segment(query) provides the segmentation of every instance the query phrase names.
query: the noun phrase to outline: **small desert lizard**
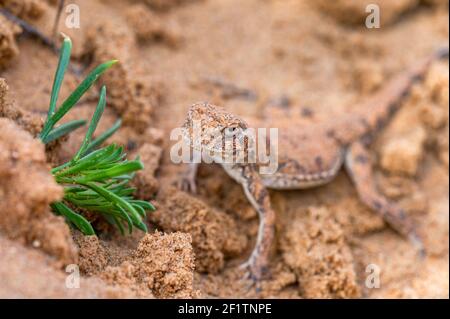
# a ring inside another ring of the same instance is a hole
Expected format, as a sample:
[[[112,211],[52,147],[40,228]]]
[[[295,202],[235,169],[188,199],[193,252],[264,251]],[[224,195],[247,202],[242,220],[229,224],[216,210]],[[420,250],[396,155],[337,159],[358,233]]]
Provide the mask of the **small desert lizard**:
[[[252,279],[257,280],[261,279],[268,265],[270,249],[274,236],[275,213],[272,208],[267,188],[282,190],[311,188],[328,183],[335,177],[343,164],[355,186],[361,201],[383,217],[386,222],[395,230],[408,238],[424,253],[422,242],[414,227],[413,223],[403,210],[380,194],[373,183],[371,163],[367,147],[377,133],[382,129],[397,110],[415,82],[422,79],[432,62],[437,59],[448,57],[448,48],[439,50],[429,57],[416,63],[409,69],[394,77],[377,92],[357,108],[357,113],[349,114],[333,121],[308,128],[297,125],[294,118],[289,120],[291,125],[280,126],[278,141],[278,169],[274,174],[258,174],[258,164],[221,164],[226,172],[235,180],[241,184],[248,199],[259,215],[260,224],[255,247],[245,266]],[[183,127],[184,135],[190,146],[221,159],[230,148],[225,148],[221,140],[211,140],[211,131],[216,131],[220,137],[231,129],[234,135],[242,140],[245,130],[249,127],[245,121],[221,108],[205,103],[198,103],[191,106]],[[191,164],[191,168],[182,181],[183,189],[195,190],[196,164]],[[199,122],[202,134],[195,141],[192,137],[193,127],[195,121]],[[277,127],[276,120],[269,123],[271,127]]]

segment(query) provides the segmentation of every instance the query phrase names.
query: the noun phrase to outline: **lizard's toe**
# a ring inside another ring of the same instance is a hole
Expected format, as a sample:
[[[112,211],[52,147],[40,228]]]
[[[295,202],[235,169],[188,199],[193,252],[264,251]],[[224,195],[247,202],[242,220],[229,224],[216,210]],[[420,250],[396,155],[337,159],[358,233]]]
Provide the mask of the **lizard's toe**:
[[[416,249],[418,258],[422,260],[425,259],[426,255],[426,251],[422,238],[415,232],[414,232],[408,236],[410,241]]]
[[[186,176],[181,176],[175,183],[176,187],[181,190],[188,193],[196,194],[197,192],[197,188],[195,180]]]
[[[261,278],[260,278],[253,273],[250,268],[246,268],[241,266],[240,268],[243,270],[243,274],[242,279],[245,283],[245,288],[250,291],[250,290],[254,289],[256,293],[258,293],[262,290],[261,287]]]
[[[243,272],[242,280],[246,281],[248,284],[247,286],[248,290],[253,289],[258,293],[261,292],[261,284],[263,279],[270,277],[269,272],[265,267],[260,267],[250,260],[238,266]]]

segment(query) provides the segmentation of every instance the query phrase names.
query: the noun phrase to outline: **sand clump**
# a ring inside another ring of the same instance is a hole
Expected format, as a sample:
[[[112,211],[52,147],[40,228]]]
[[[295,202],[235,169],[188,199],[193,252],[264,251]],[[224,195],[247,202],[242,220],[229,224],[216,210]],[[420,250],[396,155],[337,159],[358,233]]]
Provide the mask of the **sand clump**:
[[[322,207],[311,207],[305,219],[295,221],[287,226],[282,241],[283,258],[287,265],[294,270],[298,278],[299,287],[303,296],[307,298],[355,298],[360,296],[359,288],[353,263],[353,257],[350,248],[345,242],[344,232],[339,224],[334,218],[330,211]]]
[[[50,167],[47,163],[43,145],[9,119],[0,118],[0,172],[1,177],[0,190],[0,230],[9,237],[40,248],[58,259],[63,263],[68,263],[76,260],[76,253],[69,229],[63,218],[55,216],[50,210],[49,204],[60,199],[62,195],[62,189],[53,179],[50,173]]]
[[[21,29],[9,21],[4,16],[0,15],[0,70],[1,70],[8,66],[14,58],[18,56],[19,52],[19,49],[15,38],[17,34],[21,33]]]
[[[341,23],[351,25],[359,24],[364,25],[366,18],[370,12],[366,12],[366,8],[368,5],[374,3],[369,0],[339,0],[335,1],[320,0],[313,3],[323,12],[331,16]],[[375,2],[379,7],[382,26],[395,22],[401,15],[417,6],[419,4],[419,0],[402,0],[398,1],[383,0]]]
[[[77,233],[74,238],[79,248],[78,261],[78,265],[81,272],[86,275],[90,276],[98,274],[105,269],[109,262],[107,252],[96,235],[89,236],[85,236],[78,232]]]
[[[132,286],[142,294],[150,292],[156,297],[161,298],[190,298],[198,294],[193,288],[194,273],[194,255],[192,250],[190,234],[176,233],[165,234],[157,232],[145,235],[141,240],[137,248],[129,259],[123,262],[120,266],[112,267],[107,267],[100,276],[108,283],[128,286]]]
[[[216,273],[224,267],[225,259],[228,257],[236,256],[243,252],[247,245],[247,241],[246,237],[238,232],[235,220],[228,215],[221,211],[210,207],[200,200],[195,198],[172,187],[168,187],[162,189],[158,194],[157,210],[149,215],[149,219],[154,223],[166,231],[178,231],[190,234],[194,251],[196,256],[196,270],[202,272]]]
[[[128,126],[124,126],[119,129],[120,130],[109,139],[110,143],[115,143],[119,145],[123,145],[129,153],[131,157],[139,155],[139,148],[141,147],[148,148],[148,150],[153,149],[150,153],[158,158],[158,162],[160,157],[159,152],[155,149],[159,148],[162,149],[163,141],[165,137],[164,132],[159,129],[150,126],[143,132],[138,132],[132,127]],[[158,170],[153,165],[151,161],[148,162],[150,170]],[[142,151],[147,152],[144,148]],[[143,145],[147,144],[147,146]]]
[[[15,15],[23,19],[37,19],[41,17],[47,9],[47,5],[46,1],[42,0],[0,0],[0,6],[2,6],[8,10]]]
[[[80,29],[68,29],[61,20],[61,31],[71,36],[74,44],[73,61],[77,68],[91,68],[109,59],[120,59],[119,63],[102,75],[100,81],[107,85],[107,108],[98,129],[101,133],[121,117],[125,124],[108,142],[123,145],[130,159],[140,155],[146,169],[137,173],[133,181],[137,196],[155,204],[157,211],[148,213],[149,235],[138,231],[126,236],[100,218],[91,220],[98,236],[85,237],[50,212],[48,202],[60,198],[62,190],[53,181],[49,172],[50,165],[70,159],[79,146],[86,129],[81,129],[46,149],[35,139],[42,126],[50,93],[57,56],[33,37],[17,36],[22,31],[0,17],[0,65],[17,103],[11,102],[5,80],[0,81],[0,148],[0,295],[7,297],[143,297],[147,298],[208,297],[304,298],[395,297],[448,297],[448,260],[448,167],[449,163],[448,82],[448,61],[434,63],[423,82],[415,86],[411,95],[371,147],[374,163],[374,182],[382,193],[397,203],[415,220],[424,240],[428,256],[421,264],[417,263],[410,243],[389,228],[381,217],[361,203],[351,182],[342,170],[331,183],[313,190],[270,191],[272,204],[276,212],[276,239],[267,277],[262,282],[260,291],[250,289],[237,266],[249,256],[258,230],[257,214],[240,187],[218,165],[201,165],[196,195],[185,193],[171,186],[181,168],[169,161],[168,134],[183,121],[188,105],[200,100],[219,99],[222,105],[244,118],[267,114],[264,103],[255,101],[250,94],[236,94],[236,89],[193,84],[205,78],[226,79],[262,97],[284,97],[287,102],[279,103],[279,117],[301,115],[307,125],[333,120],[343,114],[358,112],[358,102],[379,88],[393,75],[443,44],[448,38],[448,0],[422,0],[381,1],[381,29],[367,30],[364,26],[368,1],[232,1],[144,0],[110,1],[78,0],[82,15]],[[16,13],[44,33],[50,35],[57,0],[0,1],[1,5],[19,4]],[[89,119],[99,98],[94,88],[64,120]],[[81,272],[81,289],[67,289],[64,284],[67,277],[61,266],[76,262]],[[382,269],[380,289],[365,289],[366,266],[377,263]],[[66,97],[80,80],[68,71],[60,97]],[[35,15],[31,9],[33,2],[47,12]],[[401,156],[404,166],[396,163],[397,156]]]
[[[448,151],[448,147],[446,147],[444,142],[437,137],[448,127],[448,74],[443,73],[441,68],[431,68],[427,75],[423,84],[415,86],[410,97],[389,126],[387,130],[383,133],[379,143],[380,166],[391,175],[405,175],[411,177],[416,176],[426,153],[437,148],[438,157],[444,158]]]
[[[198,2],[201,0],[137,0],[140,2],[145,4],[149,7],[156,10],[161,11],[167,11],[182,5],[188,4],[189,3]]]
[[[137,152],[141,160],[144,165],[144,169],[137,172],[132,182],[133,186],[137,187],[137,191],[135,194],[138,198],[148,200],[153,199],[154,195],[155,195],[159,188],[159,182],[155,175],[159,167],[159,163],[161,158],[162,152],[162,148],[153,144],[145,143],[139,148]]]
[[[16,107],[8,95],[8,87],[3,79],[0,79],[0,173],[1,177],[0,190],[0,230],[9,237],[43,250],[56,258],[63,265],[75,261],[77,257],[77,252],[72,240],[68,226],[62,217],[55,216],[50,210],[49,204],[60,199],[62,195],[62,189],[54,180],[50,173],[51,168],[47,161],[44,145],[38,140],[33,137],[40,128],[41,122],[38,118]]]
[[[425,137],[426,139],[426,131],[420,126],[412,129],[403,135],[390,140],[389,142],[384,145],[381,151],[381,166],[387,171],[394,174],[405,174],[411,176],[416,175],[419,164],[423,156]]]
[[[181,36],[178,27],[173,23],[167,22],[167,17],[162,17],[154,13],[142,4],[136,4],[127,9],[126,16],[127,21],[133,29],[137,39],[141,43],[146,44],[156,42],[160,42],[166,44],[172,48],[176,48],[180,46],[181,42]]]
[[[41,130],[43,125],[43,121],[40,117],[17,106],[15,102],[11,98],[9,92],[9,88],[4,78],[0,78],[0,117],[9,119],[13,121],[19,126],[30,133],[33,137],[38,135]]]
[[[137,295],[127,287],[116,287],[106,284],[101,280],[97,278],[86,278],[82,276],[79,281],[78,289],[75,282],[68,276],[76,274],[72,270],[65,272],[60,270],[57,262],[52,258],[35,250],[28,249],[15,241],[9,240],[0,235],[0,297],[3,298],[133,298]]]
[[[449,79],[448,64],[435,63],[430,70],[424,84],[425,89],[421,96],[420,102],[418,103],[420,115],[419,116],[428,132],[427,144],[432,151],[434,151],[440,161],[448,170],[449,160],[449,107]]]
[[[124,124],[131,127],[138,132],[142,133],[149,126],[152,116],[153,108],[159,104],[162,97],[161,89],[157,84],[153,85],[131,72],[131,60],[130,51],[135,49],[136,44],[129,28],[121,24],[116,24],[110,21],[106,20],[100,25],[92,26],[86,33],[85,54],[92,55],[94,64],[101,63],[105,61],[115,59],[120,60],[117,64],[102,76],[101,80],[108,89],[108,104],[120,115],[123,120]]]

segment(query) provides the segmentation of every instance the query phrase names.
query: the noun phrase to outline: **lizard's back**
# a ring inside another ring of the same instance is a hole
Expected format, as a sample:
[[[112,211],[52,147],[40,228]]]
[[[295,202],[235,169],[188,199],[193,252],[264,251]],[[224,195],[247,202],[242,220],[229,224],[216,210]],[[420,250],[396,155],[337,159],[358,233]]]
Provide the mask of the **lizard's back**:
[[[414,82],[422,78],[431,62],[435,59],[448,55],[448,47],[438,51],[431,56],[417,63],[409,69],[392,78],[376,93],[359,106],[354,114],[348,114],[325,123],[304,126],[306,122],[295,119],[280,119],[272,118],[268,121],[259,122],[257,127],[279,127],[278,146],[278,168],[275,174],[262,175],[265,185],[270,188],[285,189],[292,189],[307,188],[324,184],[333,178],[341,166],[347,146],[356,140],[371,141],[378,131],[384,127],[400,106],[403,98],[407,96]]]

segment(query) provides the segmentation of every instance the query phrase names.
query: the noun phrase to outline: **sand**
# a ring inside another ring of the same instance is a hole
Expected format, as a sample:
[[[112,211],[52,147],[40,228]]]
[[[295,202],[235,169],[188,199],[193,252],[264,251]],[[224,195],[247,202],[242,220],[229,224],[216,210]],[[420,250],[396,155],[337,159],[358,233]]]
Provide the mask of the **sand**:
[[[0,297],[46,297],[71,298],[185,298],[240,297],[281,298],[449,298],[449,180],[448,61],[434,63],[423,83],[417,84],[397,114],[371,147],[377,185],[383,194],[398,202],[417,223],[428,253],[424,259],[419,259],[409,243],[385,225],[382,219],[361,204],[347,175],[342,171],[333,182],[317,189],[285,192],[271,191],[271,200],[277,215],[276,238],[270,265],[271,277],[263,281],[259,292],[249,288],[237,266],[246,259],[253,246],[258,224],[257,216],[238,185],[217,165],[200,165],[197,196],[182,192],[174,186],[185,166],[170,161],[170,130],[182,125],[188,106],[207,99],[242,116],[260,117],[266,110],[267,99],[280,102],[279,115],[302,114],[307,120],[319,123],[356,110],[359,102],[377,89],[391,76],[448,41],[448,1],[426,0],[379,1],[382,14],[381,29],[365,29],[364,24],[366,0],[323,1],[291,0],[219,0],[128,1],[75,0],[81,11],[81,29],[67,29],[62,18],[60,29],[74,40],[73,64],[82,71],[110,58],[121,62],[100,79],[108,88],[108,107],[98,127],[101,132],[120,117],[125,124],[110,141],[124,145],[130,157],[140,154],[146,169],[135,176],[136,197],[154,202],[157,210],[148,216],[149,235],[138,231],[124,236],[93,214],[88,214],[99,236],[85,237],[52,214],[48,204],[62,197],[62,191],[49,174],[50,166],[67,160],[77,149],[84,135],[83,129],[45,148],[36,138],[46,113],[57,57],[51,50],[0,15]],[[1,4],[46,34],[51,34],[56,1],[35,0],[5,1]],[[99,86],[89,92],[65,120],[90,117],[96,105]],[[77,265],[81,278],[79,289],[67,288],[67,265]],[[60,97],[66,97],[82,78],[68,72]],[[369,280],[374,268],[379,272],[379,286]]]

